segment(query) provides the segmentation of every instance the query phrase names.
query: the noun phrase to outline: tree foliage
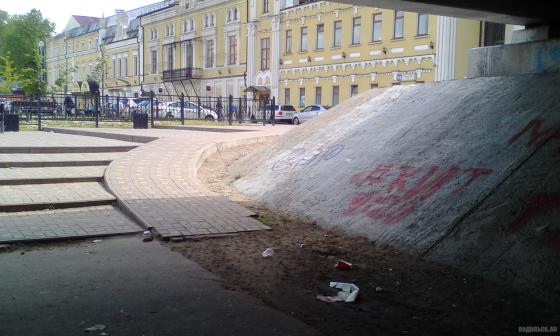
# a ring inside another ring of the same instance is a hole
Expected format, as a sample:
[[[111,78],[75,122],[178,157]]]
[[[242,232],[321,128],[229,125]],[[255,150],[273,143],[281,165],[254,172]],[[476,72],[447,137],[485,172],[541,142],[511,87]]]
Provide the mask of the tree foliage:
[[[17,83],[22,86],[27,95],[39,94],[46,84],[40,82],[39,77],[40,66],[39,41],[46,41],[52,34],[54,30],[54,23],[43,17],[40,11],[36,9],[32,9],[29,13],[22,15],[10,15],[4,11],[0,11],[0,73],[4,73],[12,71],[18,77]],[[4,86],[9,83],[4,79]]]

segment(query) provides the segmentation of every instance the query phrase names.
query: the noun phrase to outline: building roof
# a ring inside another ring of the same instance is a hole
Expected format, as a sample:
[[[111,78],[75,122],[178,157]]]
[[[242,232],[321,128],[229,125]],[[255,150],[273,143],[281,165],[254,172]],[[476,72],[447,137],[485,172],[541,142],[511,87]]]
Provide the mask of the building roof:
[[[99,19],[100,18],[93,17],[76,15],[72,15],[72,16],[80,26],[89,25],[89,24],[97,22]]]

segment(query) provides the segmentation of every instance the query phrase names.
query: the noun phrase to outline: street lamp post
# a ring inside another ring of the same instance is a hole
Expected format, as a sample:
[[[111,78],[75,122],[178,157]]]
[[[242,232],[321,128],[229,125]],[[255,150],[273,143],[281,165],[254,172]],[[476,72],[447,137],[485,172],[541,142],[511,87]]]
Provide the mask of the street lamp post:
[[[45,49],[45,44],[43,40],[38,42],[39,53],[39,57],[38,86],[38,109],[37,113],[38,123],[38,130],[41,131],[42,129],[41,121],[42,109],[41,97],[42,95],[42,88],[44,80],[44,71]]]

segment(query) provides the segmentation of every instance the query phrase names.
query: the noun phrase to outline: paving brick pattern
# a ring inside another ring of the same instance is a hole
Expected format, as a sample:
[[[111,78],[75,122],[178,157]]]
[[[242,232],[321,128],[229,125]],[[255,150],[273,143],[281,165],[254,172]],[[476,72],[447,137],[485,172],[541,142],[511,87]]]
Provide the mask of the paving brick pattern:
[[[110,152],[108,153],[74,153],[52,154],[31,154],[27,153],[7,154],[0,153],[0,167],[42,166],[72,166],[90,164],[94,162],[100,165],[102,164],[106,165],[123,154],[120,152]],[[4,139],[0,137],[0,141]]]
[[[43,211],[8,213],[0,213],[0,243],[10,243],[22,241],[64,239],[75,238],[92,237],[141,232],[140,227],[116,208],[112,206],[93,206],[95,207]]]
[[[8,185],[0,186],[0,212],[3,208],[20,206],[23,208],[43,204],[58,204],[73,203],[77,204],[81,203],[106,201],[109,202],[116,200],[114,196],[107,192],[100,182],[83,182],[81,183],[62,183],[48,184],[26,185]]]
[[[102,179],[106,167],[102,166],[73,166],[71,167],[52,167],[30,168],[0,168],[0,185],[13,184],[16,180],[26,184],[34,183],[34,181],[54,181],[53,183],[76,180],[77,179]]]
[[[272,135],[263,131],[234,133],[193,131],[151,130],[136,133],[162,137],[125,154],[111,163],[105,174],[105,180],[109,188],[116,196],[121,204],[137,218],[144,226],[153,227],[163,237],[184,236],[227,233],[268,229],[269,227],[250,217],[253,213],[245,208],[214,193],[204,187],[193,172],[193,159],[197,151],[210,144],[236,139]],[[132,134],[134,130],[118,130],[118,132]],[[282,130],[268,128],[278,132]]]
[[[6,132],[1,134],[0,135],[0,153],[2,148],[18,148],[53,147],[58,147],[62,148],[67,147],[123,147],[138,146],[138,143],[127,142],[118,140],[99,138],[95,138],[84,136],[79,136],[49,132]]]
[[[241,206],[211,192],[192,179],[188,171],[189,161],[196,150],[205,144],[195,141],[184,147],[178,145],[163,138],[132,151],[112,163],[107,172],[107,181],[118,199],[147,226],[154,227],[162,237],[183,236],[210,234],[219,234],[246,231],[269,229],[269,227],[250,217],[253,213]]]

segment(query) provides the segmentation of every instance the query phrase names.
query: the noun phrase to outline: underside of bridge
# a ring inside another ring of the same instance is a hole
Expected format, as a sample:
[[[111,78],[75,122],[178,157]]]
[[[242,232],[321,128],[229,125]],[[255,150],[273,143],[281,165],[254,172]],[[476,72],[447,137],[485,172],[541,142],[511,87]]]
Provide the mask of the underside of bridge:
[[[554,23],[558,23],[558,17],[555,11],[551,9],[550,2],[539,0],[530,1],[492,0],[377,0],[336,0],[339,2],[364,6],[375,7],[446,16],[500,23],[529,26],[539,26]]]

